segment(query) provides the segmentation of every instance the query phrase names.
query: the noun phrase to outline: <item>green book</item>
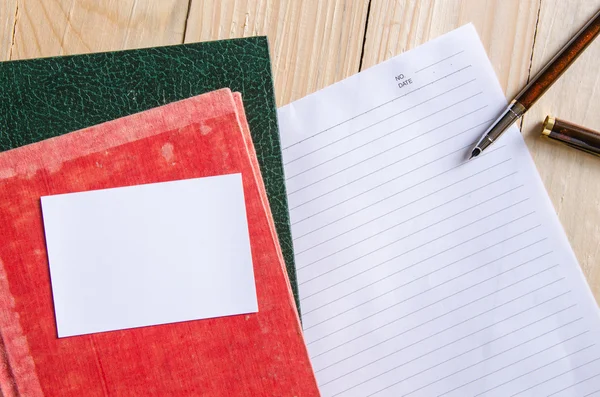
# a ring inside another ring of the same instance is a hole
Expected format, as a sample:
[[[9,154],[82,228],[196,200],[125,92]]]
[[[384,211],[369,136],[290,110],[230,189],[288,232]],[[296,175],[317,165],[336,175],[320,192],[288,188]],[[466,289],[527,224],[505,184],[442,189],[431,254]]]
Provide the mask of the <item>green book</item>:
[[[242,94],[246,114],[267,192],[298,310],[299,304],[288,208],[285,187],[268,44],[266,36],[134,50],[6,62],[0,63],[0,152],[80,129],[214,90],[227,87]]]

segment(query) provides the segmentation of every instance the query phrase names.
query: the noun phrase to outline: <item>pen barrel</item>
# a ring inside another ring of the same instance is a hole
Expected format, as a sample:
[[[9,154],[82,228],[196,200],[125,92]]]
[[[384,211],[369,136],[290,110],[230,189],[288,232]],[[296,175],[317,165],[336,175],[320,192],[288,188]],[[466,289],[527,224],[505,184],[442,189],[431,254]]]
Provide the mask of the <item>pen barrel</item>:
[[[542,134],[547,137],[564,143],[574,148],[585,151],[592,154],[600,155],[600,132],[595,131],[579,125],[547,116],[544,122]]]
[[[600,32],[600,9],[592,18],[551,60],[530,82],[518,95],[515,99],[528,109],[534,104],[569,67],[596,37]]]
[[[477,143],[474,150],[478,150],[478,152],[472,152],[472,156],[476,156],[485,150],[490,146],[507,130],[522,116],[525,110],[521,104],[515,101],[513,101],[488,129]]]

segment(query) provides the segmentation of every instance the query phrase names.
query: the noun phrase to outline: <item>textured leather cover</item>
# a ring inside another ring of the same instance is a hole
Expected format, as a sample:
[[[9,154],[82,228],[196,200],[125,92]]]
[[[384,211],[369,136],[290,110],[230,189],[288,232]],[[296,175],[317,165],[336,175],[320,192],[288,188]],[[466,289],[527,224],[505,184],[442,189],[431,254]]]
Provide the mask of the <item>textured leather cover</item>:
[[[112,121],[0,154],[0,228],[4,236],[0,243],[0,389],[5,396],[314,396],[319,394],[306,349],[283,261],[265,200],[266,195],[258,175],[239,97],[224,89]],[[57,339],[39,196],[233,173],[242,174],[259,309],[258,313],[146,327]]]
[[[115,52],[8,62],[0,63],[0,151],[10,149],[149,109],[161,105],[225,87],[241,93],[281,246],[298,309],[299,305],[288,210],[285,188],[267,37],[237,39]]]

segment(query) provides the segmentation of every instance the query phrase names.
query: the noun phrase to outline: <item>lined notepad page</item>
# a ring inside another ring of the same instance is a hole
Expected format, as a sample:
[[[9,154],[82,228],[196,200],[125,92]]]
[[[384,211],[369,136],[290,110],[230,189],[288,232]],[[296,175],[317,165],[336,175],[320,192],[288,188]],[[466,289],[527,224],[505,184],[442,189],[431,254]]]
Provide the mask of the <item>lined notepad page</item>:
[[[466,26],[278,110],[305,336],[322,395],[335,396],[600,396],[600,325],[598,309],[517,128],[511,130],[484,155],[465,163],[470,148],[507,103],[473,26]]]

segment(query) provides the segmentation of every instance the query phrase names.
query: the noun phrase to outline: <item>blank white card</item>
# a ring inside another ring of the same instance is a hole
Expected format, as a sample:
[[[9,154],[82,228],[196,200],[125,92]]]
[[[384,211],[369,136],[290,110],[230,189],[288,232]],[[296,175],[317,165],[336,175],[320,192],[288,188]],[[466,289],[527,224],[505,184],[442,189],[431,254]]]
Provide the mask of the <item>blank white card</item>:
[[[254,312],[258,311],[241,174],[218,176],[41,197],[58,334],[61,337]]]
[[[517,128],[513,128],[484,155],[465,163],[469,150],[507,103],[474,28],[468,25],[278,110],[305,337],[322,396],[600,396],[600,321],[597,307]]]

